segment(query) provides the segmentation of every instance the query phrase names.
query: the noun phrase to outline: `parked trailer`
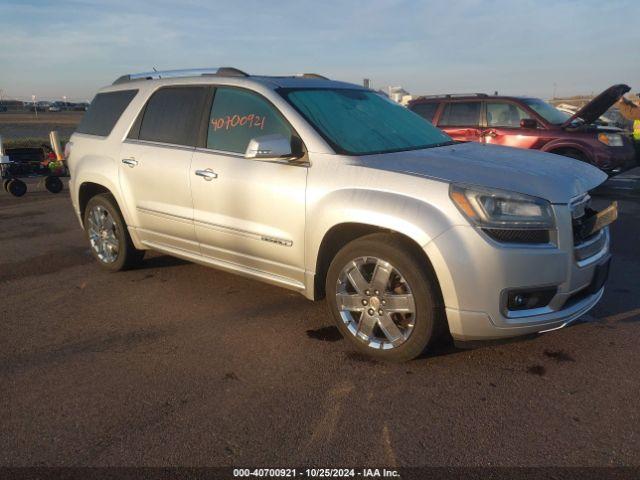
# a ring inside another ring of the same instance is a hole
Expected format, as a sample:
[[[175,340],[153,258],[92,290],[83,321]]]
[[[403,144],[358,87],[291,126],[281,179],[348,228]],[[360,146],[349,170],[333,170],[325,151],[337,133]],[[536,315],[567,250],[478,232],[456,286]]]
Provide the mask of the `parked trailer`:
[[[5,191],[17,197],[25,195],[27,191],[27,184],[20,178],[29,177],[41,177],[45,187],[50,193],[58,193],[63,190],[63,184],[60,178],[64,174],[65,168],[62,162],[63,158],[57,132],[51,132],[50,139],[52,147],[50,151],[54,153],[55,162],[63,165],[58,171],[52,172],[47,163],[47,145],[37,148],[18,148],[6,149],[0,136],[0,177]]]

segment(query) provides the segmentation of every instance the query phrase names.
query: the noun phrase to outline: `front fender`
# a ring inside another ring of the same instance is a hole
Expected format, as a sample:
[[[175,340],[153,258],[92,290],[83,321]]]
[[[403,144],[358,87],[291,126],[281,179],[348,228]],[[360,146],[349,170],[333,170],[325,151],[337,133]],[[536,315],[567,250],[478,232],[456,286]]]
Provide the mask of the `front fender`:
[[[308,271],[315,272],[321,244],[328,231],[340,224],[353,223],[373,226],[401,233],[423,247],[453,225],[452,220],[458,218],[459,214],[451,216],[451,208],[456,209],[452,205],[446,207],[447,212],[435,205],[422,200],[396,193],[356,188],[348,188],[335,191],[326,195],[307,212],[307,235],[305,257],[305,262]],[[448,198],[448,184],[435,184],[433,188],[443,190],[437,194]]]
[[[544,145],[541,149],[541,151],[551,153],[555,150],[564,149],[573,149],[578,151],[584,155],[589,162],[593,162],[594,158],[593,157],[592,148],[587,144],[581,143],[583,142],[560,139],[558,140],[554,140]]]

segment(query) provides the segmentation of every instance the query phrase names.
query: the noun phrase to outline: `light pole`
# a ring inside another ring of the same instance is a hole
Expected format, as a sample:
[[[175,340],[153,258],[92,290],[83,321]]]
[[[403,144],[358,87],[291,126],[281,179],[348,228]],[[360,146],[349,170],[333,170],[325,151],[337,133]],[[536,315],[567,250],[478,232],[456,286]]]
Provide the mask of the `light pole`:
[[[36,99],[36,95],[33,95],[31,96],[34,110],[36,119],[38,117],[37,113]]]

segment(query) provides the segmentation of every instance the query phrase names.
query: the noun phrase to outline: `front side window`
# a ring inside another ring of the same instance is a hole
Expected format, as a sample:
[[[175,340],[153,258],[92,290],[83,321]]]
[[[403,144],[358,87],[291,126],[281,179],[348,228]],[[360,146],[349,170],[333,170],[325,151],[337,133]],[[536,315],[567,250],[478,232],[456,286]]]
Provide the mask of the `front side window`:
[[[439,126],[457,126],[470,127],[479,126],[480,122],[481,102],[477,101],[473,101],[471,102],[452,102],[447,104],[438,123]]]
[[[244,154],[251,139],[267,135],[278,134],[282,135],[290,141],[292,137],[292,130],[279,112],[271,104],[258,94],[245,90],[234,88],[221,87],[216,89],[209,120],[207,142],[207,148],[228,152]]]
[[[520,128],[520,120],[532,118],[525,111],[514,104],[507,102],[487,102],[486,107],[487,125],[491,127]]]
[[[451,138],[406,108],[377,93],[365,90],[351,89],[283,89],[279,92],[311,125],[333,148],[338,153],[352,155],[362,155],[422,149],[452,143]]]
[[[207,87],[164,87],[155,92],[149,100],[144,111],[138,137],[141,140],[188,146],[195,146],[197,143],[204,104],[205,104],[209,90]]]

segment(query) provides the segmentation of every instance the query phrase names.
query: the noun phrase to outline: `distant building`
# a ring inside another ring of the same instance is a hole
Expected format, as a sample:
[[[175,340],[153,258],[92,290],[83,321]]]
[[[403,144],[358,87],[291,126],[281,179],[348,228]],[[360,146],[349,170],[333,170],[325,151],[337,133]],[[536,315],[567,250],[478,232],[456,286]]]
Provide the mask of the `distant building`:
[[[407,91],[401,86],[386,86],[381,91],[391,99],[398,103],[403,105],[407,105],[409,101],[415,98]]]

